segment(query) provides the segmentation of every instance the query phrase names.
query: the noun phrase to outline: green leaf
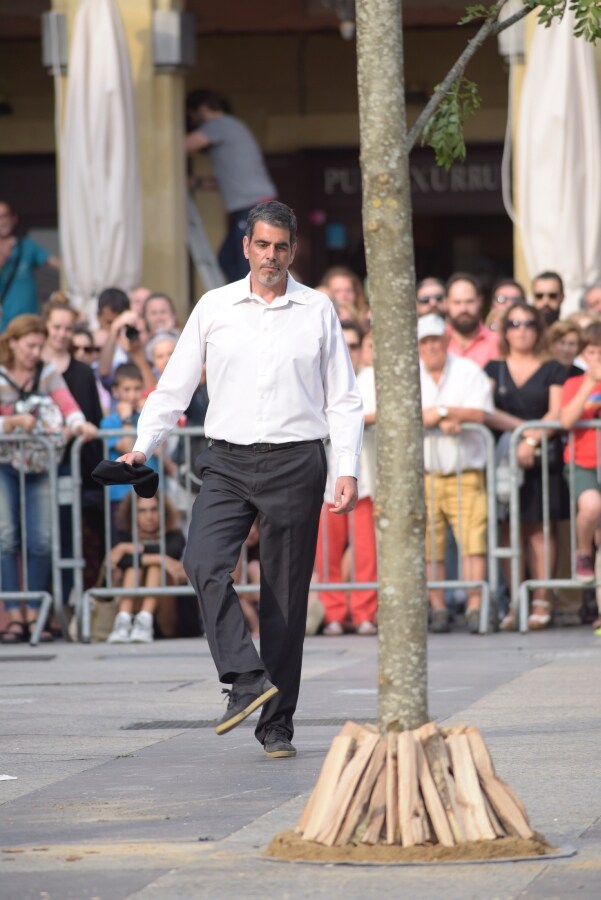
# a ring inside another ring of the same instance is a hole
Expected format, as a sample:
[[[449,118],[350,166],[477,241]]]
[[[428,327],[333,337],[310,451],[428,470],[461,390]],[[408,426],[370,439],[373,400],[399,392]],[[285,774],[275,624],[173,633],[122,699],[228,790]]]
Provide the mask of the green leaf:
[[[458,21],[458,25],[463,25],[479,19],[486,19],[490,13],[490,8],[485,6],[484,4],[474,4],[466,7],[464,16]]]
[[[442,100],[433,117],[424,130],[422,137],[422,145],[427,144],[434,149],[437,164],[443,167],[448,171],[455,160],[464,160],[466,154],[463,130],[465,121],[481,106],[481,100],[477,85],[469,80],[462,78],[453,83],[450,89]],[[440,89],[438,85],[435,91]]]

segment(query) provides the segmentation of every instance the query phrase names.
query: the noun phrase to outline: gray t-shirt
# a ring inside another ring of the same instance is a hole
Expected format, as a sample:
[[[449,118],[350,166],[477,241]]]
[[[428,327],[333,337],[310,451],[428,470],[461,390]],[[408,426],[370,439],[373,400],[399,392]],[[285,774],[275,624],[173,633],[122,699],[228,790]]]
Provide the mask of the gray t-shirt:
[[[209,150],[214,176],[217,182],[227,213],[252,207],[261,200],[275,198],[278,193],[268,173],[260,149],[254,137],[246,125],[235,117],[225,114],[204,123],[199,130],[210,140]]]

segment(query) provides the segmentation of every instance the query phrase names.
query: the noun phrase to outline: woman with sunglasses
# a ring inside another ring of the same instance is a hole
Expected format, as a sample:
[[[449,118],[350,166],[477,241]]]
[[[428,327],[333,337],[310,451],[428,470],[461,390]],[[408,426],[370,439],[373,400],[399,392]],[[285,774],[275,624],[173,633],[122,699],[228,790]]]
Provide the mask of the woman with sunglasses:
[[[544,326],[540,312],[522,301],[514,301],[509,306],[502,321],[500,332],[502,359],[488,363],[485,369],[493,384],[495,411],[486,422],[498,432],[511,431],[528,420],[558,420],[562,386],[567,376],[565,368],[557,360],[549,359],[545,351]],[[543,528],[543,486],[540,462],[542,430],[533,428],[524,432],[517,450],[518,461],[525,473],[520,495],[520,513],[522,544],[529,575],[533,579],[545,578],[545,554]],[[561,449],[559,436],[549,439],[549,495],[550,517],[553,522],[568,517],[567,495],[561,473]],[[551,618],[551,608],[545,588],[535,588],[532,594],[531,613],[528,620],[529,629],[540,629],[549,626]],[[551,533],[549,541],[550,575],[555,567],[555,540]],[[503,630],[511,630],[516,626],[511,610],[500,625]],[[504,541],[508,536],[508,526],[503,522],[502,529]],[[556,456],[557,466],[552,464]]]

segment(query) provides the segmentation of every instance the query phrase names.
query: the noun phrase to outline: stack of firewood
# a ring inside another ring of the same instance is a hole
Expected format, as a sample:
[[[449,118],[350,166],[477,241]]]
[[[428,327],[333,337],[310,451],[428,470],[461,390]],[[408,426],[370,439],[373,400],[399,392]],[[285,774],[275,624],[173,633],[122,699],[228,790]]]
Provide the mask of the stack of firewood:
[[[432,722],[412,731],[392,732],[382,738],[374,727],[348,722],[332,743],[316,784],[295,831],[304,839],[328,846],[382,843],[406,847],[438,843],[445,846],[512,836],[528,839],[534,837],[524,807],[504,782],[496,775],[490,754],[479,731],[473,727],[440,729]]]

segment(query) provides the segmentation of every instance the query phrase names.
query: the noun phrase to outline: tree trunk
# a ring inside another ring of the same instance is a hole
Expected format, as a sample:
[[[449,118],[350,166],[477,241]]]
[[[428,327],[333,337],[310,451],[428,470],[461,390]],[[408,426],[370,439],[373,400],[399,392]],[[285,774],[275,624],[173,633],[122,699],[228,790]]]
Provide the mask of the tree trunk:
[[[377,402],[377,485],[375,509],[379,573],[379,723],[381,732],[417,728],[427,721],[427,683],[426,660],[427,609],[424,551],[425,539],[425,509],[423,483],[423,444],[416,332],[415,281],[403,66],[403,38],[400,0],[356,0],[361,162],[363,197],[363,220],[370,302],[373,311]]]

